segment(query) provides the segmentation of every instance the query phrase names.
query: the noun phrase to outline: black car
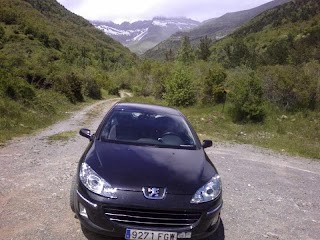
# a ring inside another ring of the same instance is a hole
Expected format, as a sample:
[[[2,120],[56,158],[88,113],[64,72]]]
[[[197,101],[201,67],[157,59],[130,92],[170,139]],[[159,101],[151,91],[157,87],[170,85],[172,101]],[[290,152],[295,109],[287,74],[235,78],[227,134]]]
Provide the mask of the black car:
[[[81,129],[79,134],[91,140],[79,162],[77,173],[72,185],[70,199],[71,207],[85,229],[109,236],[120,237],[127,239],[175,240],[180,239],[202,239],[210,236],[221,235],[220,211],[222,207],[222,191],[220,177],[216,169],[204,151],[204,148],[212,146],[212,141],[206,140],[201,144],[195,132],[183,114],[177,110],[171,108],[154,105],[127,103],[117,103],[109,110],[94,135],[87,129]]]

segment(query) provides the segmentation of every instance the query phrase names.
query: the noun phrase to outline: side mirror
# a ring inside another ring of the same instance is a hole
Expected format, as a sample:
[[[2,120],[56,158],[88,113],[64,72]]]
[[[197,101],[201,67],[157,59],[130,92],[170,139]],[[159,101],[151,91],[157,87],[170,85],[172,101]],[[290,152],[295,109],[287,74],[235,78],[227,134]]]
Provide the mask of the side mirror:
[[[204,140],[202,143],[202,147],[205,148],[211,147],[213,143],[212,142],[211,140]]]
[[[84,137],[89,139],[91,142],[92,138],[91,131],[88,129],[82,128],[79,132],[80,135]]]

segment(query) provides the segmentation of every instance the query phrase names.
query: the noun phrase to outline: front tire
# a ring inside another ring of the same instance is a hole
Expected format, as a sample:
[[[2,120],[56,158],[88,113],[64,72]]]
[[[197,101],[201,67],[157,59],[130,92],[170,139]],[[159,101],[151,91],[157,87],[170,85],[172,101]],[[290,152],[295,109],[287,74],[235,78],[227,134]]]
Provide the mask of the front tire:
[[[75,208],[75,204],[76,190],[77,185],[76,182],[76,177],[73,177],[70,190],[70,197],[69,202],[71,210],[75,213],[76,212]]]
[[[223,240],[225,239],[224,230],[224,226],[221,218],[220,221],[220,222],[218,227],[214,233],[210,236],[205,239],[202,240]]]

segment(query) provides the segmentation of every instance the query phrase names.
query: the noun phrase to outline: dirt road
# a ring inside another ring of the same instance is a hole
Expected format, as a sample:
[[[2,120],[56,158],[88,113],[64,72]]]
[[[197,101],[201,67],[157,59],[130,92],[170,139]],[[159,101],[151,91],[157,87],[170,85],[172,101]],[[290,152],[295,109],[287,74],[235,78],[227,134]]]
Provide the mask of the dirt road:
[[[48,137],[64,131],[78,131],[82,126],[95,130],[104,114],[93,115],[89,113],[93,111],[105,113],[117,99],[100,102],[86,108],[80,112],[72,113],[70,118],[54,125],[36,134],[13,140],[0,150],[0,239],[19,239],[23,240],[50,239],[87,239],[96,240],[104,238],[93,234],[83,233],[78,222],[69,208],[69,190],[71,181],[76,169],[77,162],[88,142],[78,135],[66,141],[49,141]],[[224,198],[223,219],[226,239],[295,239],[312,240],[319,239],[320,233],[320,162],[299,158],[294,158],[276,154],[259,148],[243,145],[217,144],[206,151],[217,167],[223,180]]]

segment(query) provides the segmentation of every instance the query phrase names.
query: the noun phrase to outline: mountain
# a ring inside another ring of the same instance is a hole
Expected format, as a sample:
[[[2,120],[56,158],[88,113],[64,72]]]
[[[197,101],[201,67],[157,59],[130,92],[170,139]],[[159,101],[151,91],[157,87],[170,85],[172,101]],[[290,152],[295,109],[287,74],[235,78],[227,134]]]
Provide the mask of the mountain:
[[[162,42],[153,48],[147,51],[143,56],[147,58],[164,59],[166,54],[170,49],[175,54],[181,44],[181,40],[183,36],[188,36],[192,45],[195,46],[199,44],[201,38],[207,36],[214,41],[218,40],[228,35],[244,24],[248,22],[255,17],[263,12],[267,10],[291,1],[292,0],[275,0],[259,6],[248,10],[230,13],[227,13],[221,17],[210,19],[205,21],[195,28],[188,31],[175,33],[168,39]]]
[[[108,22],[92,21],[92,24],[97,28],[104,31],[108,35],[114,39],[120,42],[134,52],[140,54],[144,53],[147,50],[155,46],[162,41],[170,37],[174,33],[181,31],[186,31],[199,26],[200,22],[191,19],[183,18],[172,18],[156,17],[151,20],[139,21],[133,23],[125,22],[121,24],[116,24],[112,22]]]

